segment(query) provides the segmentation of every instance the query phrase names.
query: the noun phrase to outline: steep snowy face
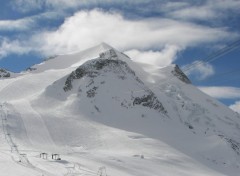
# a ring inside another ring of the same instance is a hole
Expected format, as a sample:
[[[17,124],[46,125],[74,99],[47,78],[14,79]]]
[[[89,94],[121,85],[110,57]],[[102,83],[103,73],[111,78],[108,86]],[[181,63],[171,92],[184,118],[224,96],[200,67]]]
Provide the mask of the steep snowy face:
[[[204,150],[196,145],[198,142],[196,141],[192,143],[195,146],[189,148],[184,143],[181,150],[186,148],[190,151],[194,152],[198,151],[198,157],[201,155],[209,159],[209,161],[227,163],[235,163],[234,159],[230,162],[228,151],[236,158],[239,158],[240,148],[240,117],[230,109],[221,103],[197,89],[194,85],[190,84],[190,80],[186,76],[176,65],[171,65],[167,67],[159,68],[155,66],[139,64],[151,77],[150,81],[143,82],[154,92],[157,97],[161,99],[161,102],[167,111],[171,120],[177,123],[196,136],[196,140],[200,141],[201,136],[206,139],[210,138],[214,138],[212,141],[208,142],[209,146],[213,146],[208,151]],[[221,148],[225,148],[226,150],[221,150],[220,155],[217,151]],[[180,148],[180,143],[176,146]],[[172,142],[174,146],[174,141],[172,141]]]
[[[239,156],[240,150],[240,120],[239,116],[227,107],[221,103],[205,94],[192,85],[190,81],[184,73],[180,70],[178,66],[173,65],[154,72],[157,76],[156,80],[160,82],[157,86],[155,85],[152,90],[156,95],[167,101],[161,101],[166,108],[172,120],[179,122],[193,133],[207,137],[211,136],[215,136],[227,146],[234,152]],[[159,81],[162,79],[163,84]]]
[[[0,68],[0,79],[3,78],[9,78],[11,76],[10,72],[4,69]]]

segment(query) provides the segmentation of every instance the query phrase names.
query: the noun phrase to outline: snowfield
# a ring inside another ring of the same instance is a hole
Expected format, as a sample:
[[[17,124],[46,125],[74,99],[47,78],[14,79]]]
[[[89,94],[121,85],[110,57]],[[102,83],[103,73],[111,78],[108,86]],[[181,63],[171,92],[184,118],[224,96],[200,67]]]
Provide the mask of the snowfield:
[[[65,55],[57,56],[32,67],[25,72],[18,74],[13,74],[8,77],[0,77],[0,176],[75,176],[79,175],[88,176],[167,176],[237,176],[240,172],[240,116],[216,100],[203,93],[193,85],[176,65],[161,68],[151,65],[134,62],[124,54],[103,43],[82,52]],[[3,75],[8,71],[2,70]]]

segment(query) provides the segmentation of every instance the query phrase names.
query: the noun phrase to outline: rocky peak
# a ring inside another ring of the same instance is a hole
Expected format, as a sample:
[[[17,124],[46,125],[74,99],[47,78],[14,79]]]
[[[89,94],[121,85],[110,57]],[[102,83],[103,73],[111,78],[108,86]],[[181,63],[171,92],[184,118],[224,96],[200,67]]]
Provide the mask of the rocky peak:
[[[101,60],[102,59],[118,59],[118,57],[116,51],[113,49],[109,49],[111,50],[108,50],[99,54]]]
[[[178,79],[187,84],[191,84],[191,81],[189,79],[183,72],[179,67],[180,66],[176,65],[175,66],[171,73],[178,78]]]

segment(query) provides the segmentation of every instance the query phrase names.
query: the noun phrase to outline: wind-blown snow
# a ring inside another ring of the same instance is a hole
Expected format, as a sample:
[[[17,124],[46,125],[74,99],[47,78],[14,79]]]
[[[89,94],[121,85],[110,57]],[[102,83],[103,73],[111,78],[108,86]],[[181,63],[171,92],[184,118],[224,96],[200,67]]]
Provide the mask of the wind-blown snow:
[[[217,176],[226,175],[235,176],[239,173],[240,137],[240,117],[230,109],[202,92],[192,85],[188,79],[177,66],[173,65],[163,68],[134,62],[126,55],[105,44],[102,44],[82,52],[59,56],[53,58],[33,67],[26,72],[9,78],[0,80],[0,112],[1,116],[0,131],[0,176],[24,176],[28,175],[39,176],[102,175],[141,176],[163,176],[167,175],[176,176]],[[53,160],[51,154],[60,154],[61,160]],[[40,158],[40,153],[48,153],[48,159]]]

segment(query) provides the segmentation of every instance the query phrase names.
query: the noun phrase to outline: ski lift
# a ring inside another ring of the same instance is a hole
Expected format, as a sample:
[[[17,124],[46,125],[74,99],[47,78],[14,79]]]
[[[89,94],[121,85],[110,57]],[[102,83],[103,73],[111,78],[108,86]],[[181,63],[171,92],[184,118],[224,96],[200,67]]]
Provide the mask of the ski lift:
[[[60,155],[58,154],[52,154],[52,159],[57,160],[61,160]]]
[[[40,158],[47,159],[48,154],[46,153],[40,153]]]

